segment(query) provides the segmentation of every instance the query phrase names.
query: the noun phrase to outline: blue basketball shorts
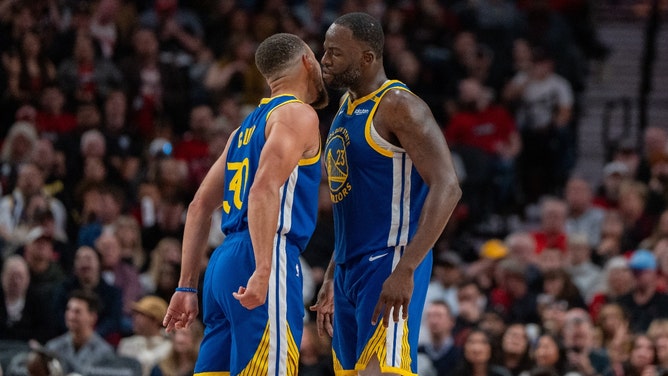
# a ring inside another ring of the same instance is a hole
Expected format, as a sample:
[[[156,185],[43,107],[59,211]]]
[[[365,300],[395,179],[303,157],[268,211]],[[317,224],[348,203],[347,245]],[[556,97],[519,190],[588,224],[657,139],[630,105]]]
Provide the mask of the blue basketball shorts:
[[[249,278],[255,269],[255,259],[248,231],[228,235],[221,245],[214,251],[209,261],[204,278],[202,302],[205,331],[195,369],[195,375],[267,375],[284,376],[297,375],[299,352],[303,327],[304,308],[302,294],[302,276],[298,248],[287,243],[284,238],[276,238],[267,300],[265,304],[252,310],[247,310],[232,295],[241,286],[246,286]]]
[[[404,250],[402,246],[377,251],[352,262],[336,265],[334,287],[334,335],[332,341],[334,357],[334,368],[337,376],[352,376],[365,369],[372,357],[377,357],[382,372],[410,376],[417,376],[417,350],[421,317],[432,268],[432,252],[430,251],[414,273],[414,288],[407,319],[400,318],[398,322],[391,321],[387,330],[379,319],[376,326],[371,324],[372,316],[384,282],[396,266]]]

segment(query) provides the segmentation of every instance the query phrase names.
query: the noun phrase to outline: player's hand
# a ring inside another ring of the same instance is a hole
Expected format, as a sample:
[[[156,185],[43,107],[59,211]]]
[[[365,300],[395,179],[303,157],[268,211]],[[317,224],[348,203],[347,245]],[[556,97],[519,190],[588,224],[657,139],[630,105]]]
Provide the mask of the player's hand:
[[[238,291],[233,293],[234,298],[238,300],[244,308],[251,310],[264,304],[267,298],[268,286],[268,278],[263,278],[254,273],[253,273],[249,279],[246,287],[240,286]]]
[[[409,305],[413,291],[414,282],[413,281],[413,273],[409,270],[401,268],[398,266],[384,282],[380,295],[372,316],[372,325],[376,325],[382,312],[383,320],[383,326],[387,328],[390,322],[390,314],[394,315],[392,318],[394,322],[399,322],[399,315],[400,311],[404,320],[408,318],[408,311]]]
[[[168,334],[176,329],[188,328],[198,315],[198,299],[197,294],[190,292],[175,292],[172,297],[165,316],[163,320],[163,325],[166,329]]]
[[[325,280],[322,285],[318,293],[316,304],[309,307],[310,311],[317,312],[317,322],[318,335],[323,336],[327,333],[331,338],[333,335],[333,325],[334,303],[334,295],[333,280]]]

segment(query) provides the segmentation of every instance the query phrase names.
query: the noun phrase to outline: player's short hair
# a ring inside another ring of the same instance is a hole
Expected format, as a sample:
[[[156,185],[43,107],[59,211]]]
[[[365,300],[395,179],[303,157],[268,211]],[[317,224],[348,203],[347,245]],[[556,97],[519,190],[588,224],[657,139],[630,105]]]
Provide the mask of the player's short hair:
[[[258,47],[255,54],[255,62],[258,69],[266,79],[272,77],[283,72],[288,68],[292,66],[295,60],[305,52],[306,44],[300,38],[295,35],[287,33],[279,33],[266,38]]]
[[[352,12],[344,15],[335,20],[334,23],[345,27],[351,30],[355,39],[362,42],[366,43],[372,50],[376,54],[378,58],[382,58],[384,45],[384,35],[381,22],[367,13],[359,12]]]

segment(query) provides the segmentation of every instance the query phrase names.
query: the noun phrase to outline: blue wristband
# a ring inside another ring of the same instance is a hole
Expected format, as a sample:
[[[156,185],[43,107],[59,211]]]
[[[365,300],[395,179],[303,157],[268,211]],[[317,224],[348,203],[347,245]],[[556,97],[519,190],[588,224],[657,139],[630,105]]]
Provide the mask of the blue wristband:
[[[198,294],[198,290],[196,288],[188,287],[178,287],[174,289],[177,292],[185,292]]]

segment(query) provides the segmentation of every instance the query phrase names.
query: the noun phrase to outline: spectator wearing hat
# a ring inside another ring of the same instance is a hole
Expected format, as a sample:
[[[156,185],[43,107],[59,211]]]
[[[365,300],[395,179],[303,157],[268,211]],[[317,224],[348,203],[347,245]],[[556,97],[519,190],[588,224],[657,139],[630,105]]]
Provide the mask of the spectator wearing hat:
[[[496,285],[495,276],[495,270],[498,264],[499,260],[505,258],[508,252],[506,246],[500,239],[493,238],[484,242],[480,247],[478,251],[478,259],[470,264],[466,269],[466,273],[467,277],[476,279],[481,288],[485,291],[489,291]]]
[[[613,209],[617,208],[619,200],[619,187],[623,181],[632,177],[628,166],[624,163],[620,161],[611,161],[604,166],[602,183],[598,188],[594,198],[593,199],[593,205],[605,209]]]
[[[47,295],[54,291],[52,290],[65,280],[65,274],[56,259],[52,234],[45,227],[36,227],[29,231],[26,239],[27,241],[23,249],[23,255],[27,263],[30,272],[31,284],[31,288]]]
[[[635,278],[635,286],[632,291],[622,296],[618,299],[618,303],[628,312],[630,325],[630,330],[635,333],[645,333],[653,319],[662,318],[668,318],[668,294],[658,291],[658,284],[657,263],[655,255],[651,251],[644,249],[639,249],[634,251],[628,261],[629,268],[631,269]]]
[[[167,311],[167,304],[162,298],[148,295],[144,297],[132,305],[132,325],[134,334],[121,340],[118,346],[117,354],[123,356],[131,357],[136,359],[142,364],[143,376],[149,376],[152,368],[167,356],[171,350],[172,346],[172,342],[163,334],[162,321]]]

